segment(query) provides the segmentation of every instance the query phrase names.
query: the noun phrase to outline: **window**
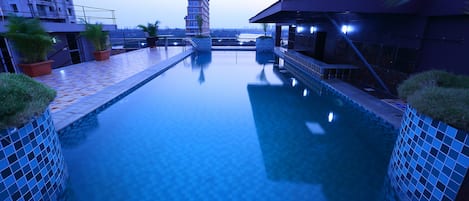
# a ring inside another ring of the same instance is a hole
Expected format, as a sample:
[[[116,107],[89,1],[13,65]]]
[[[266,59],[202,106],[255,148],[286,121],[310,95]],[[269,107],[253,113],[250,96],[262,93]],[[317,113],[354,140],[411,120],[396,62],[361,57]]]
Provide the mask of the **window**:
[[[72,9],[70,8],[67,9],[67,14],[70,15],[72,15]]]
[[[46,6],[42,5],[37,5],[38,13],[40,16],[46,16],[47,15],[46,10]]]
[[[18,8],[16,4],[11,4],[11,9],[12,7],[13,12],[18,13],[19,12]]]

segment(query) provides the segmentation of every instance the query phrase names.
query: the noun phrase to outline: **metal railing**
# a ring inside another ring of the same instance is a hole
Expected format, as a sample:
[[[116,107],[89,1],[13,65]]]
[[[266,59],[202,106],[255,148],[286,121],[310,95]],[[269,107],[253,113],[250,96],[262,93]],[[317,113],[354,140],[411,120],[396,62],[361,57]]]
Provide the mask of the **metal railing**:
[[[118,48],[142,48],[146,47],[146,38],[142,37],[110,37],[110,41],[113,47]],[[225,37],[212,37],[212,46],[255,46],[255,38],[247,38]],[[167,37],[166,40],[161,39],[157,41],[157,46],[165,46],[166,44],[169,46],[184,46],[189,45],[190,42],[186,40],[188,37]]]
[[[115,24],[116,24],[115,10],[86,6],[78,5],[74,5],[75,15],[78,20],[78,23],[82,23],[86,22],[91,23]]]
[[[46,2],[51,5],[40,4],[30,5],[29,4],[29,8],[25,10],[21,10],[10,8],[0,8],[0,16],[2,21],[6,21],[4,19],[10,15],[15,15],[25,17],[30,17],[37,18],[48,21],[64,22],[73,23],[84,23],[85,21],[91,23],[116,24],[115,10],[79,5],[62,6],[58,6],[62,4],[63,1],[57,0],[54,2]]]

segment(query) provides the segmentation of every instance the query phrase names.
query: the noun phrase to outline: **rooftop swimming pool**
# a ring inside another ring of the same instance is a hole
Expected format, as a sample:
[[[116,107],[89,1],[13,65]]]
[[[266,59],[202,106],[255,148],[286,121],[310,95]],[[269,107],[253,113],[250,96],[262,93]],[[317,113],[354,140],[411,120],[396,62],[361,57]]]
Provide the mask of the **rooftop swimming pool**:
[[[395,131],[352,104],[340,98],[324,87],[308,88],[285,71],[276,69],[270,61],[273,55],[262,55],[247,51],[215,51],[210,53],[192,55],[169,70],[98,113],[89,115],[71,128],[60,133],[62,148],[70,176],[66,200],[86,201],[95,200],[266,200],[364,201],[384,201],[386,189],[386,171],[396,135]]]

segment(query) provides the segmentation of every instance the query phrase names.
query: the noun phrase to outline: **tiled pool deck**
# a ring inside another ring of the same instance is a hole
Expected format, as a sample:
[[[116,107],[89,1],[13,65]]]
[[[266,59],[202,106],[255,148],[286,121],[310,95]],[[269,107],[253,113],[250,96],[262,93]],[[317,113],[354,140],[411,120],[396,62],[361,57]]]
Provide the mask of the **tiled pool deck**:
[[[52,70],[52,74],[34,78],[37,80],[53,88],[57,91],[57,96],[50,106],[54,123],[57,130],[64,128],[84,116],[142,82],[164,71],[185,57],[192,53],[192,49],[185,47],[173,47],[166,50],[162,47],[151,49],[147,48],[112,56],[109,60],[99,62],[95,61],[82,63],[56,69]]]
[[[84,116],[90,113],[114,99],[137,86],[141,83],[150,79],[160,74],[193,52],[192,48],[182,47],[171,47],[166,50],[162,47],[152,49],[147,48],[112,56],[109,60],[99,62],[95,61],[82,63],[52,70],[52,74],[35,78],[37,80],[44,83],[57,90],[57,96],[50,106],[55,127],[59,131]],[[326,83],[351,100],[385,120],[396,128],[400,127],[400,122],[403,111],[397,109],[389,104],[389,100],[385,102],[369,95],[362,91],[350,85],[339,80],[326,81]]]

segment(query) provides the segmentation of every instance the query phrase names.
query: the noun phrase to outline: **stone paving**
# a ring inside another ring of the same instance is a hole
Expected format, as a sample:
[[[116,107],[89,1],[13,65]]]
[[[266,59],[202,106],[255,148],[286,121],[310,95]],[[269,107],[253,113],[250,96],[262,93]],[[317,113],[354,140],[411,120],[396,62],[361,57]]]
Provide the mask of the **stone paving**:
[[[52,70],[52,74],[34,78],[37,80],[53,88],[57,91],[57,96],[50,106],[54,122],[57,130],[60,130],[73,122],[135,86],[146,79],[168,68],[192,53],[192,49],[184,47],[171,47],[166,50],[162,47],[152,49],[147,48],[111,56],[110,60],[86,62]]]

